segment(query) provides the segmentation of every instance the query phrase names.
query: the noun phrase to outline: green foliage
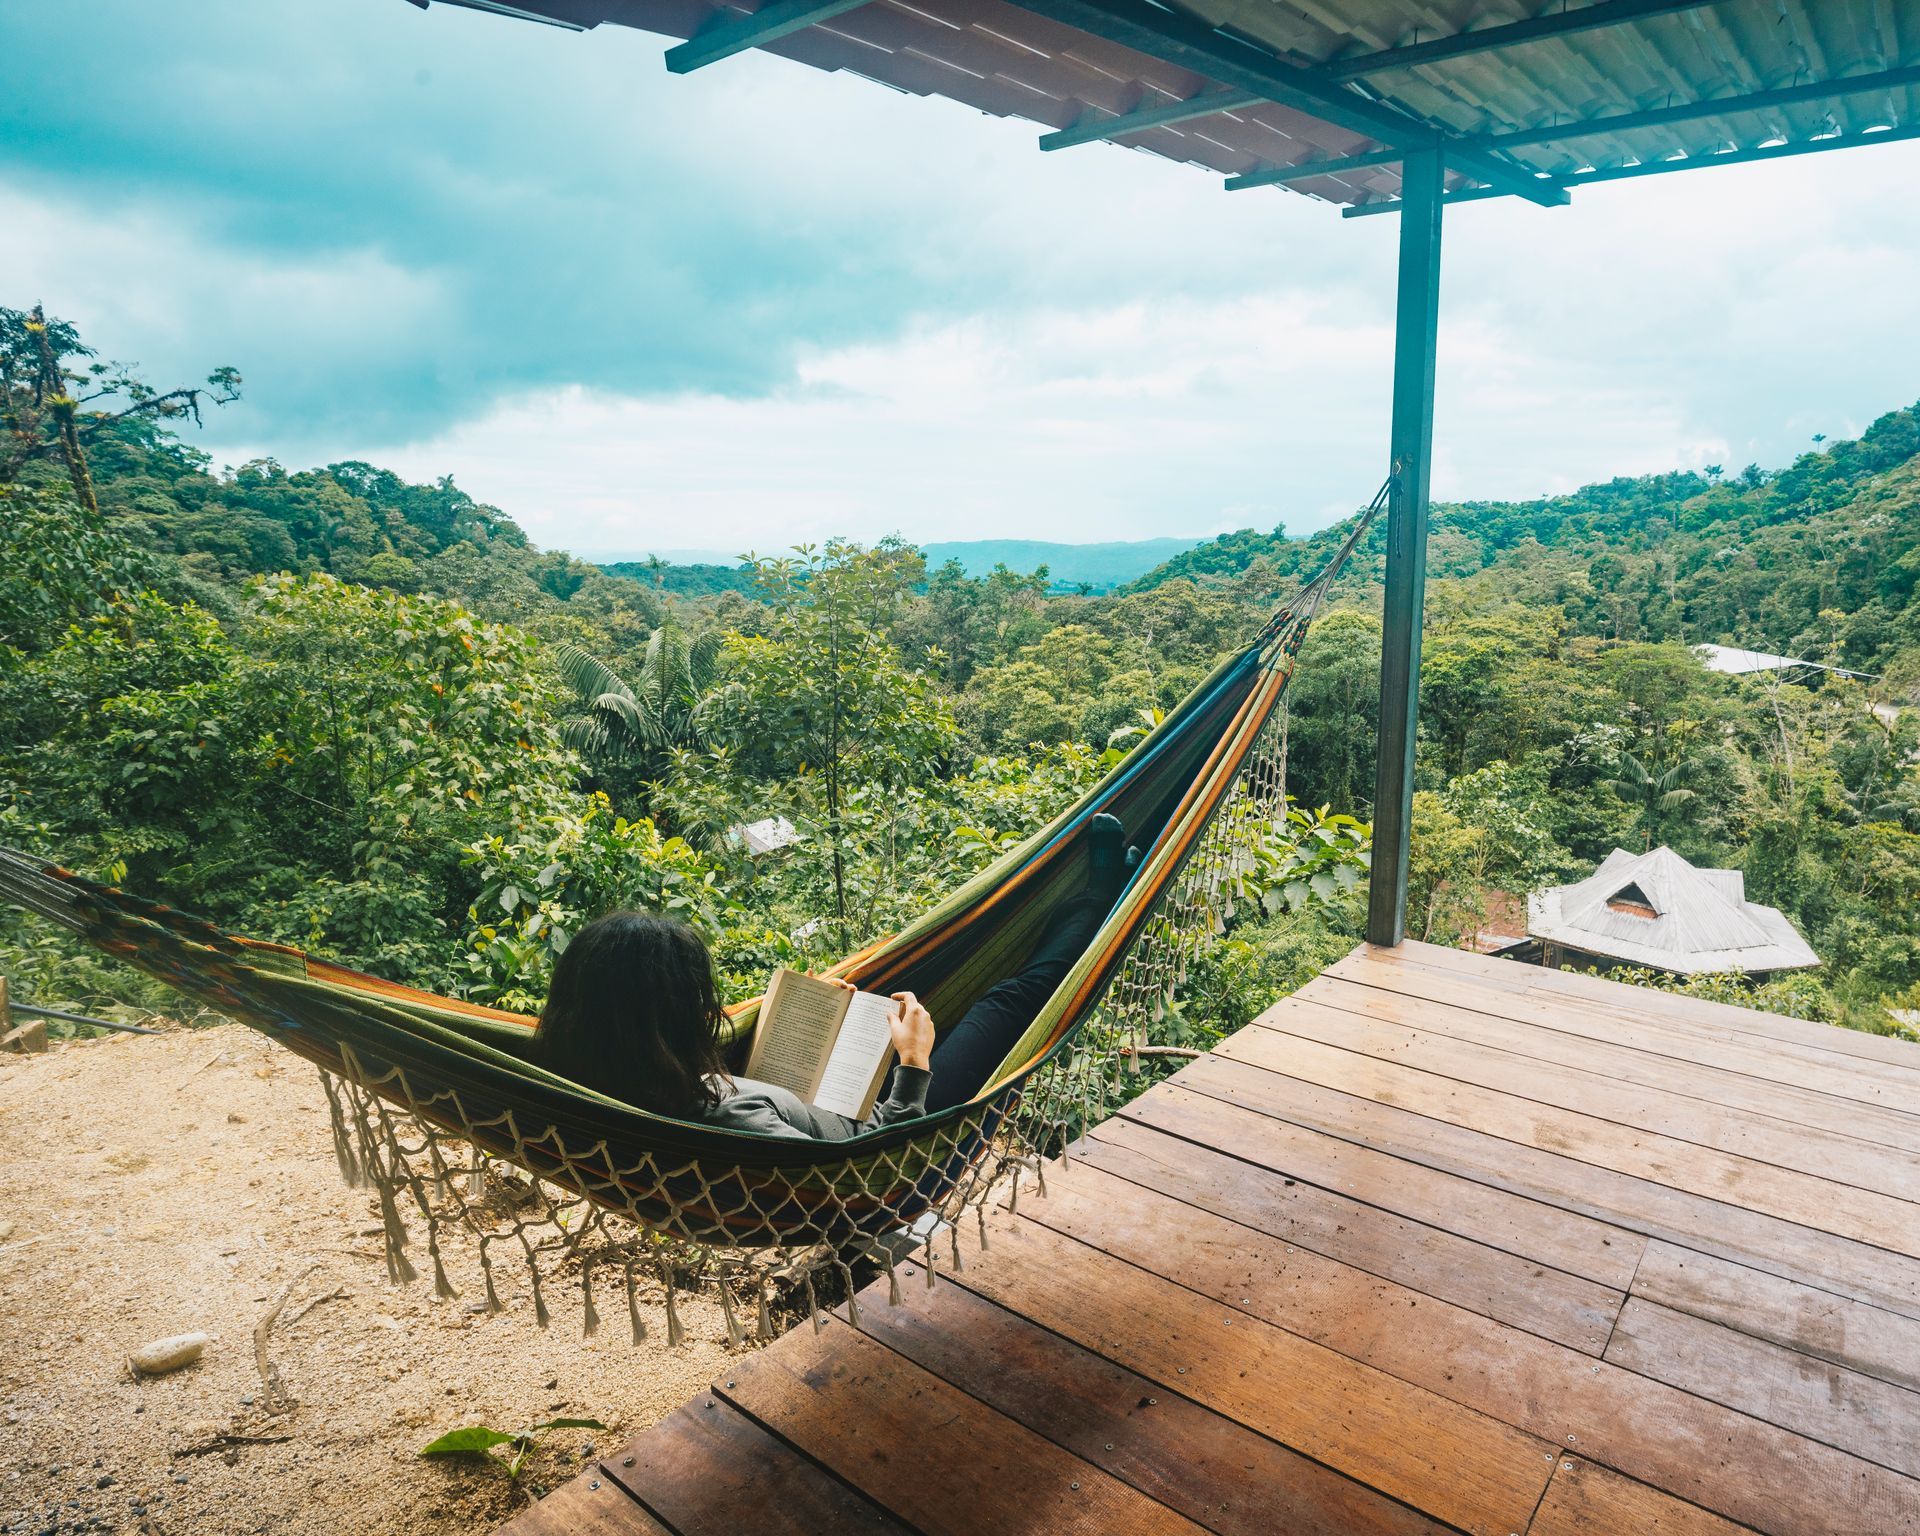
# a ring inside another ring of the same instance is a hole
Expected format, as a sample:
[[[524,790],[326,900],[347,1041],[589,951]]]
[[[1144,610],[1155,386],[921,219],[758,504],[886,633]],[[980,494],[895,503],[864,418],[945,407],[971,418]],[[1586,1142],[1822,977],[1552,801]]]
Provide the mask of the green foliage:
[[[1316,903],[1329,903],[1360,886],[1371,866],[1371,829],[1366,824],[1324,805],[1312,810],[1289,802],[1284,818],[1266,827],[1248,829],[1253,865],[1244,878],[1247,891],[1269,915],[1300,911]],[[1242,810],[1252,820],[1250,807]]]
[[[713,734],[732,748],[742,771],[758,779],[787,781],[796,807],[821,834],[832,860],[834,916],[844,933],[850,913],[846,873],[850,811],[856,793],[901,791],[923,785],[945,768],[957,736],[952,712],[939,690],[935,671],[905,665],[882,628],[923,570],[918,557],[895,542],[869,550],[834,542],[821,551],[803,547],[796,558],[757,561],[758,578],[774,618],[770,634],[728,636],[723,658],[723,682],[702,707]]]
[[[1760,983],[1738,973],[1703,973],[1686,978],[1630,966],[1611,973],[1621,981],[1712,1001],[1771,1012],[1818,1022],[1833,1023],[1842,1022],[1842,1009],[1827,987],[1815,976],[1802,972],[1789,973]]]
[[[618,909],[642,909],[686,920],[712,940],[740,909],[721,881],[721,872],[679,837],[663,838],[649,819],[630,821],[614,813],[604,795],[557,806],[516,837],[496,833],[467,847],[464,861],[477,872],[480,888],[469,912],[466,994],[509,1009],[538,1012],[554,962],[580,924],[601,913]]]
[[[542,1437],[555,1431],[570,1429],[604,1431],[609,1427],[597,1420],[583,1418],[557,1418],[514,1431],[502,1431],[483,1425],[468,1426],[448,1432],[421,1448],[417,1455],[423,1457],[478,1456],[502,1471],[510,1478],[517,1478]]]
[[[813,964],[900,926],[1039,825],[1104,772],[1333,550],[1345,527],[1297,539],[1245,531],[1199,545],[1113,597],[1062,596],[1041,573],[934,568],[906,543],[838,544],[688,576],[654,564],[616,575],[532,546],[512,520],[444,480],[418,485],[359,461],[294,472],[266,459],[217,473],[170,428],[238,386],[224,369],[203,390],[162,392],[96,360],[71,325],[0,309],[0,378],[12,435],[0,460],[0,834],[249,931],[338,955],[398,979],[537,1008],[555,957],[583,918],[616,904],[676,911],[709,935],[735,995],[757,989],[771,963]],[[1743,869],[1751,896],[1785,909],[1828,963],[1778,1006],[1882,1030],[1920,992],[1920,418],[1901,410],[1781,471],[1625,478],[1548,500],[1434,509],[1408,920],[1415,936],[1455,943],[1539,885],[1576,876],[1617,847],[1667,842],[1691,860]],[[1227,940],[1191,972],[1167,1038],[1204,1041],[1356,937],[1376,743],[1382,531],[1374,529],[1307,640],[1289,697],[1290,815],[1262,838]],[[0,916],[0,967],[42,998],[137,1008],[165,995],[11,912]],[[1705,637],[1856,668],[1878,679],[1710,675],[1688,647]],[[803,831],[796,847],[750,860],[728,829],[778,813]]]

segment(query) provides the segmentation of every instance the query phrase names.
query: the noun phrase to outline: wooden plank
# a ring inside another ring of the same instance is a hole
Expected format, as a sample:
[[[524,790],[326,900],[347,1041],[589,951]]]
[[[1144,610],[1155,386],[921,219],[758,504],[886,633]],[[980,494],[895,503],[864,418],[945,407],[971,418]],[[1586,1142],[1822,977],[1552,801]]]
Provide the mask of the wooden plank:
[[[735,1536],[744,1528],[780,1536],[812,1536],[821,1531],[866,1531],[881,1536],[905,1536],[907,1527],[808,1460],[713,1393],[705,1391],[601,1463],[605,1472],[678,1536]]]
[[[1195,1062],[1178,1075],[1182,1086],[1433,1168],[1541,1200],[1639,1232],[1724,1256],[1759,1270],[1814,1284],[1832,1292],[1920,1319],[1920,1264],[1913,1259],[1640,1177],[1616,1172],[1551,1151],[1495,1139],[1450,1123],[1215,1056]]]
[[[1597,1356],[1604,1347],[1624,1293],[1305,1184],[1197,1143],[1122,1122],[1107,1125],[1081,1147],[1075,1163],[1159,1192],[1279,1238],[1298,1247]]]
[[[1295,1249],[1273,1238],[1143,1189],[1124,1200],[1096,1186],[1091,1170],[1074,1169],[1071,1178],[1050,1179],[1050,1196],[1023,1205],[1021,1220],[1067,1234],[1198,1293],[1597,1461],[1655,1487],[1771,1533],[1794,1533],[1841,1529],[1864,1535],[1910,1529],[1920,1509],[1920,1482],[1663,1383]]]
[[[1634,1296],[1720,1324],[1915,1391],[1920,1391],[1920,1321],[1661,1240],[1650,1243],[1632,1288]]]
[[[1912,1201],[1920,1200],[1920,1157],[1840,1134],[1660,1088],[1641,1086],[1568,1065],[1547,1063],[1502,1049],[1423,1029],[1414,1021],[1405,1023],[1369,1018],[1296,997],[1283,1000],[1254,1026],[1601,1119],[1757,1161]]]
[[[1920,1225],[1909,1202],[1525,1099],[1266,1029],[1250,1028],[1222,1043],[1216,1054],[1341,1091],[1395,1105],[1514,1143],[1558,1152],[1579,1160],[1771,1214],[1785,1220],[1920,1258]]]
[[[1002,1415],[836,1319],[817,1336],[804,1329],[788,1334],[777,1347],[743,1362],[719,1393],[925,1536],[975,1536],[982,1530],[1030,1529],[1095,1536],[1119,1530],[1157,1536],[1197,1533],[1202,1527]]]
[[[1603,1041],[1686,1062],[1696,1061],[1780,1083],[1795,1083],[1850,1103],[1871,1103],[1911,1118],[1915,1101],[1902,1080],[1889,1086],[1870,1063],[1863,1071],[1860,1060],[1631,1007],[1519,990],[1419,964],[1348,956],[1294,995],[1316,997],[1342,983],[1478,1012],[1583,1038]]]
[[[1751,1529],[1577,1457],[1563,1457],[1537,1513],[1527,1528],[1529,1536],[1736,1536]]]
[[[990,1250],[944,1281],[981,1294],[1158,1385],[1161,1402],[1173,1391],[1441,1521],[1468,1531],[1510,1532],[1522,1529],[1545,1487],[1555,1447],[1450,1400],[1177,1286],[1027,1220],[995,1227]],[[1185,1242],[1177,1228],[1164,1235],[1170,1247]]]
[[[1815,1089],[1795,1064],[1753,1047],[1703,1048],[1700,1032],[1615,1029],[1609,1039],[1597,1039],[1581,1020],[1556,1012],[1550,1020],[1521,1022],[1496,1013],[1329,976],[1317,977],[1306,995],[1318,1004],[1512,1052],[1539,1061],[1580,1068],[1612,1079],[1670,1091],[1875,1143],[1920,1153],[1920,1117]],[[1858,1078],[1845,1067],[1828,1070],[1836,1084],[1852,1085]]]
[[[495,1532],[495,1536],[676,1536],[633,1500],[621,1486],[597,1466],[563,1484]]]
[[[1631,1370],[1913,1477],[1920,1477],[1920,1394],[1719,1325],[1636,1298],[1624,1308],[1605,1357]],[[1913,1514],[1920,1519],[1920,1484],[1916,1484]]]
[[[1110,1140],[1129,1121],[1233,1151],[1233,1155],[1383,1210],[1433,1223],[1444,1230],[1624,1292],[1632,1281],[1647,1241],[1643,1234],[1416,1163],[1168,1082],[1133,1101],[1094,1134]]]
[[[923,1290],[916,1265],[904,1265],[904,1304],[888,1307],[880,1290],[861,1311],[861,1329],[971,1396],[1223,1536],[1265,1536],[1278,1530],[1310,1536],[1427,1536],[1449,1529],[1202,1406],[1026,1320],[1010,1310],[953,1284]]]
[[[1466,975],[1501,986],[1544,996],[1562,997],[1767,1039],[1893,1065],[1909,1072],[1920,1072],[1920,1047],[1892,1038],[1647,988],[1634,987],[1593,974],[1531,966],[1432,945],[1410,943],[1391,953],[1361,945],[1347,960],[1416,966]]]

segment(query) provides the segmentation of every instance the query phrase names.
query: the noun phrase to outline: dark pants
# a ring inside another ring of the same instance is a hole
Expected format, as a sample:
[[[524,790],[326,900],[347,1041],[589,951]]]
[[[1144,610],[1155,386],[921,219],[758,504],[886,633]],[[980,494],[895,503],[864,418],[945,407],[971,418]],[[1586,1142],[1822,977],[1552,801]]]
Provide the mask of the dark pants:
[[[930,1059],[931,1075],[927,1104],[930,1113],[968,1101],[978,1092],[1078,960],[1110,909],[1093,898],[1079,897],[1057,912],[1031,958],[1018,973],[1000,982],[979,999],[937,1045]]]

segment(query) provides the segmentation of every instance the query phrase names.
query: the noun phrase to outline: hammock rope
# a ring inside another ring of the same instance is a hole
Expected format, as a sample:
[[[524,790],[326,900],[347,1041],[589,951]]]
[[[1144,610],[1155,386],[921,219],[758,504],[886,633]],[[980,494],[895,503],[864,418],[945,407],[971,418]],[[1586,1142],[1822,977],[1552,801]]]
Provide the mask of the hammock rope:
[[[899,1294],[896,1264],[913,1250],[932,1286],[938,1259],[962,1268],[962,1229],[986,1245],[986,1207],[998,1190],[1016,1207],[1023,1174],[1044,1194],[1044,1165],[1125,1097],[1151,1029],[1164,1018],[1191,964],[1228,926],[1259,858],[1286,823],[1284,693],[1305,634],[1339,571],[1388,498],[1390,477],[1324,569],[1080,800],[904,930],[830,969],[870,991],[916,990],[938,1019],[951,1020],[1029,954],[1053,909],[1084,884],[1085,840],[1074,835],[1094,813],[1112,811],[1147,840],[1144,861],[1088,948],[979,1094],[966,1105],[834,1143],[776,1139],[653,1115],[555,1076],[526,1059],[532,1019],[383,982],[284,947],[228,934],[202,920],[21,853],[0,849],[0,895],[273,1038],[320,1067],[342,1179],[377,1201],[389,1278],[403,1284],[419,1274],[409,1251],[421,1229],[437,1297],[455,1296],[449,1245],[474,1255],[487,1308],[500,1310],[500,1255],[525,1268],[537,1322],[547,1325],[553,1286],[578,1284],[583,1327],[591,1334],[614,1284],[637,1344],[649,1336],[644,1306],[663,1307],[669,1347],[685,1337],[682,1303],[696,1290],[718,1304],[730,1344],[771,1337],[796,1296],[820,1328],[820,1283],[829,1281],[852,1313],[856,1261],[877,1262]],[[736,1041],[756,1022],[758,999],[729,1010]]]

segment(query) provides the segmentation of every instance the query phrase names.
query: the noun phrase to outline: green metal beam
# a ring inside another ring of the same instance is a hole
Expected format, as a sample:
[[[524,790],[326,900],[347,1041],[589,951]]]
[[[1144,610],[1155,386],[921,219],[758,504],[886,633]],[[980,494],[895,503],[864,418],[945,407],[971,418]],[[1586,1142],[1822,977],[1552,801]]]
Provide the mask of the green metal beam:
[[[1878,72],[1708,100],[1696,101],[1590,119],[1577,120],[1481,137],[1472,141],[1485,148],[1509,149],[1612,133],[1667,126],[1711,117],[1808,104],[1920,84],[1920,64]]]
[[[1045,134],[1037,142],[1042,151],[1053,151],[1091,142],[1102,141],[1153,128],[1260,105],[1268,99],[1258,94],[1228,90],[1202,92],[1192,97],[1121,115],[1104,115],[1096,108],[1070,127]]]
[[[1836,135],[1824,138],[1623,166],[1601,168],[1554,178],[1549,184],[1567,191],[1588,185],[1725,165],[1764,162],[1823,152],[1920,139],[1920,123],[1877,131]],[[1343,209],[1343,217],[1352,218],[1400,212],[1403,203],[1398,198]],[[1495,188],[1473,188],[1447,194],[1444,200],[1449,203],[1480,200],[1507,194]]]
[[[1920,137],[1920,123],[1876,132],[1860,132],[1802,141],[1625,166],[1601,168],[1560,177],[1558,183],[1568,188],[1722,165],[1760,162],[1890,142],[1910,141]]]
[[[1473,187],[1447,193],[1442,200],[1446,205],[1485,200],[1509,195],[1504,190],[1490,187]],[[1349,218],[1380,215],[1399,212],[1402,200],[1395,198],[1367,204],[1346,207],[1342,211],[1342,217]]]
[[[1417,723],[1432,450],[1444,170],[1438,150],[1408,154],[1403,171],[1405,214],[1400,231],[1390,459],[1394,480],[1388,501],[1378,741],[1367,937],[1375,945],[1397,946],[1404,937]]]
[[[1347,80],[1398,69],[1409,68],[1700,8],[1721,0],[1607,0],[1573,10],[1561,10],[1516,22],[1446,36],[1328,63],[1322,69],[1329,79]]]
[[[1314,72],[1331,81],[1347,81],[1375,73],[1486,52],[1555,36],[1564,36],[1695,8],[1718,0],[1613,0],[1581,9],[1445,37],[1332,62]],[[1253,107],[1268,99],[1260,94],[1225,90],[1204,91],[1188,99],[1115,116],[1102,116],[1097,108],[1069,128],[1042,135],[1038,146],[1046,152],[1114,138],[1201,117]]]
[[[682,74],[779,39],[867,4],[870,0],[771,0],[753,13],[716,19],[692,38],[667,50],[665,58],[668,71]]]
[[[1338,158],[1324,158],[1230,177],[1224,184],[1227,191],[1236,191],[1283,184],[1398,162],[1403,158],[1405,152],[1397,148]]]
[[[1473,149],[1431,122],[1411,116],[1309,70],[1290,65],[1250,43],[1229,36],[1195,18],[1143,0],[1020,0],[1022,8],[1219,81],[1224,87],[1251,93],[1392,147],[1409,150],[1446,148],[1451,166],[1462,173],[1546,206],[1565,203],[1565,193],[1490,153]]]

